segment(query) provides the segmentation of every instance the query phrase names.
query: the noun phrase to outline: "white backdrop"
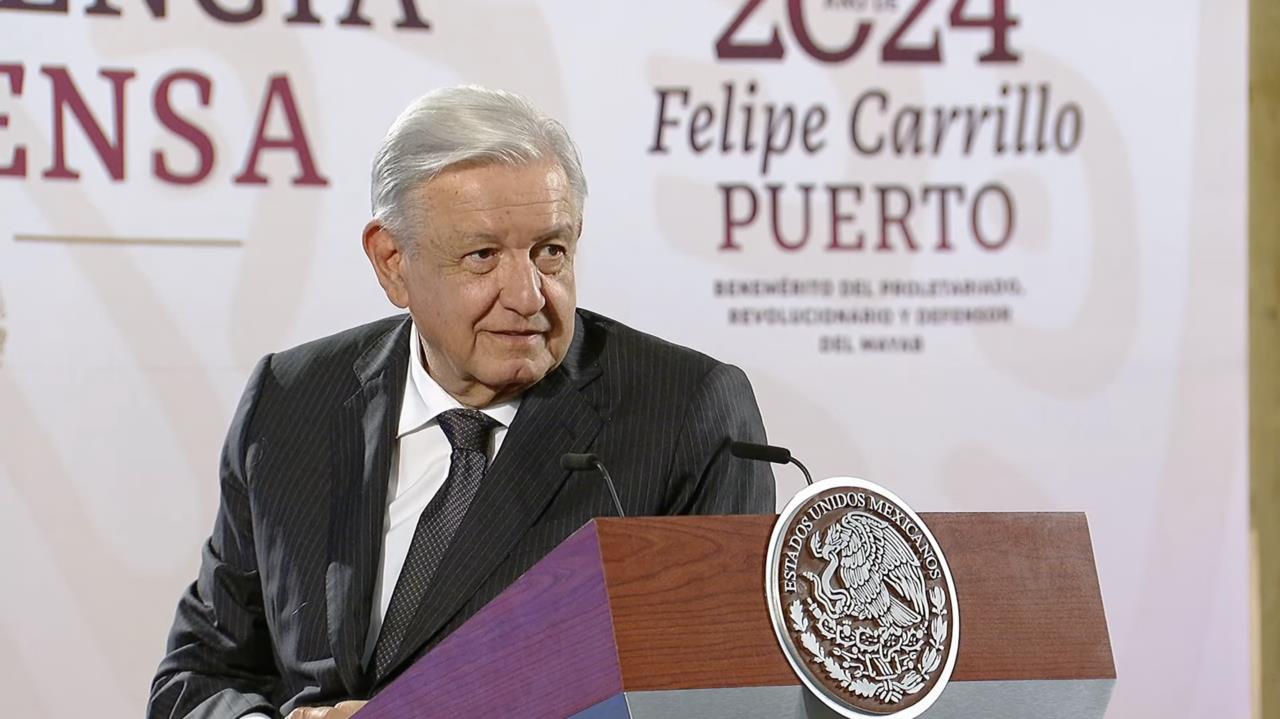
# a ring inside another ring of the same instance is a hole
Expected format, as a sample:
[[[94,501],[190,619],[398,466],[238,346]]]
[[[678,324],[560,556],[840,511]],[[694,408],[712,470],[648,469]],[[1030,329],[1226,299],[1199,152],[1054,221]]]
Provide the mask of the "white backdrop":
[[[364,3],[369,26],[340,25],[348,0],[293,2],[70,0],[70,4],[0,1],[0,543],[0,679],[14,716],[138,716],[181,588],[193,577],[217,501],[216,451],[249,368],[261,354],[391,313],[359,249],[373,148],[402,106],[430,88],[470,81],[520,91],[567,125],[581,147],[592,188],[579,264],[580,304],[742,366],[754,382],[772,442],[789,446],[819,474],[861,475],[887,485],[919,510],[1086,510],[1091,524],[1119,678],[1109,717],[1247,717],[1248,707],[1245,331],[1245,2],[1048,2],[1041,0],[796,0],[797,20],[784,0],[656,0],[647,3],[419,2],[428,30],[404,28],[401,2]],[[868,40],[847,59],[831,61],[865,20]],[[802,482],[781,470],[780,503]],[[315,166],[309,184],[293,184],[305,159]],[[726,85],[735,93],[724,138]],[[755,150],[742,148],[749,113]]]

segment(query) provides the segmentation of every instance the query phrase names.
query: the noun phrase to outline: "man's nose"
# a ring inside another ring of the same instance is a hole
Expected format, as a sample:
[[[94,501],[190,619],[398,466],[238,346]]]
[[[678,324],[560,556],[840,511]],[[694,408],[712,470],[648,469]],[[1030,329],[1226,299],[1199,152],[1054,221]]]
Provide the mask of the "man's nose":
[[[528,258],[520,258],[507,263],[502,278],[499,300],[503,306],[523,316],[528,317],[535,315],[545,306],[546,302],[542,289],[542,277],[533,261]]]

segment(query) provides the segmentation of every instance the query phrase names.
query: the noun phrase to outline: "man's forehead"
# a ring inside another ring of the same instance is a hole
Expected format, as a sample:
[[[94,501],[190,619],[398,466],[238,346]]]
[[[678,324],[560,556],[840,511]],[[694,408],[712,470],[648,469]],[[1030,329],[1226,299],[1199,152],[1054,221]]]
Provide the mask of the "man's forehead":
[[[418,190],[429,190],[433,188],[462,189],[479,189],[493,192],[506,191],[528,191],[551,190],[568,195],[570,191],[567,176],[560,164],[553,160],[540,160],[526,163],[511,163],[499,161],[468,161],[451,165],[420,185]]]
[[[491,163],[483,165],[454,167],[417,186],[415,192],[421,200],[461,210],[499,209],[505,207],[517,208],[528,205],[573,205],[573,195],[563,170],[555,162],[513,166]]]
[[[574,240],[577,234],[577,224],[569,218],[564,218],[559,221],[548,222],[544,225],[521,228],[528,231],[529,239],[534,242],[553,239]],[[444,234],[448,239],[471,242],[475,241],[479,242],[500,241],[507,238],[501,233],[490,231],[484,227],[472,227],[464,223],[452,223],[447,227],[443,227]]]
[[[501,163],[469,164],[453,167],[421,185],[416,192],[426,211],[424,220],[440,240],[500,239],[514,230],[527,237],[576,236],[580,220],[577,206],[563,169],[554,161],[511,165]]]

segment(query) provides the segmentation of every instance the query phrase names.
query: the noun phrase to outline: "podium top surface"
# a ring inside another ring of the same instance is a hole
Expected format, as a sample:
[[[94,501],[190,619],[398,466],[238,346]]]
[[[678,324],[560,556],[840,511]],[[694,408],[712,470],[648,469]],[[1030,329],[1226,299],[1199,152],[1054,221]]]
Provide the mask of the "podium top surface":
[[[698,686],[769,686],[797,682],[775,640],[764,597],[764,557],[774,516],[600,519],[595,522],[609,597],[623,683],[627,690],[677,689]],[[952,680],[1114,679],[1115,672],[1087,524],[1083,513],[921,513],[945,553],[955,581],[963,621],[958,658]]]

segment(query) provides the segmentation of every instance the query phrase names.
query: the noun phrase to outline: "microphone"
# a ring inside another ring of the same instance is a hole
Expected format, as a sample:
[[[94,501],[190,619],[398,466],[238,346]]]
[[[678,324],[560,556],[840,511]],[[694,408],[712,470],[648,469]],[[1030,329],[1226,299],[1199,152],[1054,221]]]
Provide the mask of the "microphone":
[[[626,517],[617,493],[615,485],[609,473],[597,455],[591,454],[565,453],[561,458],[560,464],[563,469],[573,472],[595,469],[599,471],[603,477],[619,517]]]
[[[802,463],[793,457],[788,449],[770,445],[733,441],[729,447],[731,454],[736,457],[749,460],[770,462],[776,464],[793,464],[797,466],[805,477],[807,484],[812,485],[813,481],[810,473]]]

